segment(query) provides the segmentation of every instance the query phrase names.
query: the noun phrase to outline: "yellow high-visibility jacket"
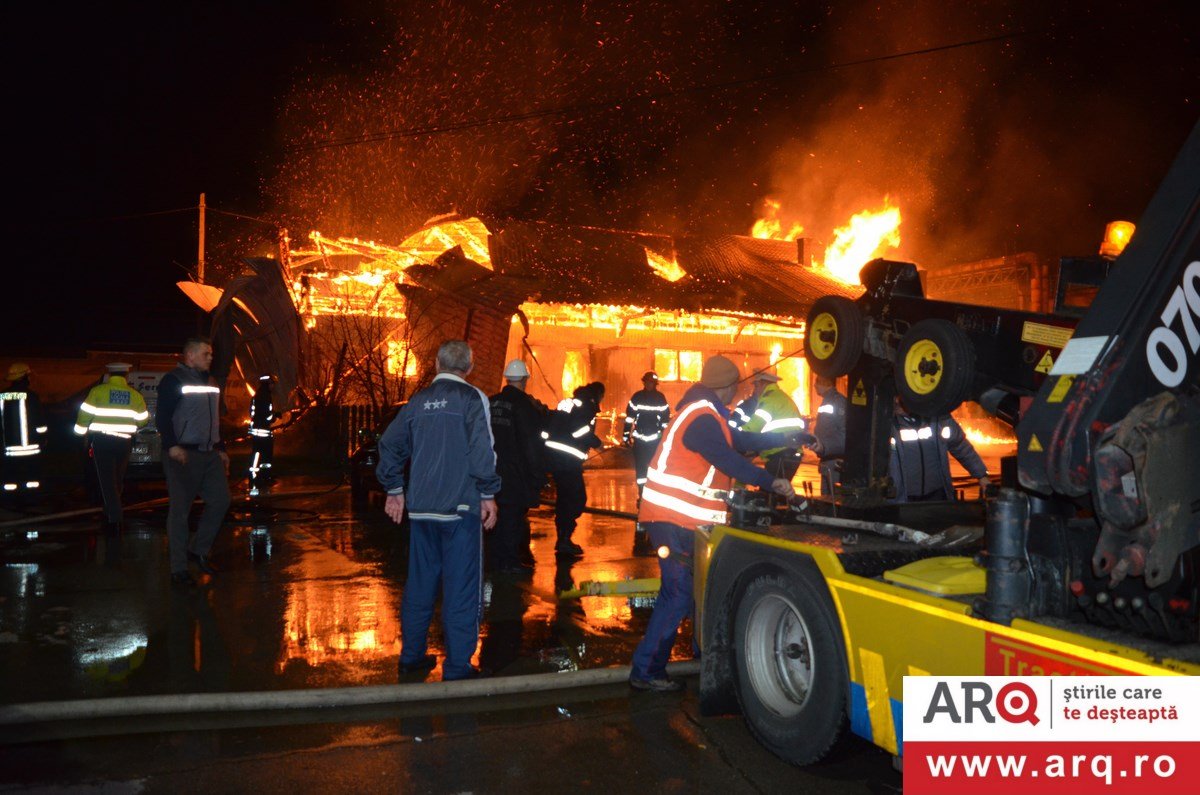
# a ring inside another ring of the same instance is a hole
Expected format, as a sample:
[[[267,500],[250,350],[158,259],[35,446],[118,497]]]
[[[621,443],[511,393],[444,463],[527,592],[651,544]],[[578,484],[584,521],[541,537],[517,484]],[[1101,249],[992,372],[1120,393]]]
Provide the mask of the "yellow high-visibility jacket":
[[[753,416],[742,427],[743,431],[760,433],[798,431],[805,431],[805,422],[792,398],[780,389],[777,383],[769,383],[759,397]],[[785,448],[774,448],[760,451],[764,458],[779,452]]]
[[[149,421],[149,413],[142,395],[120,375],[110,375],[107,380],[91,389],[80,409],[74,430],[76,434],[100,433],[128,439]]]

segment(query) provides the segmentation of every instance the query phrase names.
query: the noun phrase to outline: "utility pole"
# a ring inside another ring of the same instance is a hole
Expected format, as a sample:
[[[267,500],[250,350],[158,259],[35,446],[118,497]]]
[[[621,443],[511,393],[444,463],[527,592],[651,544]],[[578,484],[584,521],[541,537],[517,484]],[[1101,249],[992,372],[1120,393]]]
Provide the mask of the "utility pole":
[[[205,226],[206,204],[205,193],[201,192],[199,199],[199,225],[198,248],[198,276],[197,281],[203,285],[205,278]]]

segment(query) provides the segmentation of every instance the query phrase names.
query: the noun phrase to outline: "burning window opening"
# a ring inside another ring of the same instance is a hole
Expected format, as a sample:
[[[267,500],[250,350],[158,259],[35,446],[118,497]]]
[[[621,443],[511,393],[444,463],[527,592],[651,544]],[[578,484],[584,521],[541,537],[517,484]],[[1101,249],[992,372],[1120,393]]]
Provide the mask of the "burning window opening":
[[[659,375],[660,381],[667,382],[681,381],[694,383],[699,381],[702,370],[703,360],[703,352],[691,350],[654,349],[654,370]]]

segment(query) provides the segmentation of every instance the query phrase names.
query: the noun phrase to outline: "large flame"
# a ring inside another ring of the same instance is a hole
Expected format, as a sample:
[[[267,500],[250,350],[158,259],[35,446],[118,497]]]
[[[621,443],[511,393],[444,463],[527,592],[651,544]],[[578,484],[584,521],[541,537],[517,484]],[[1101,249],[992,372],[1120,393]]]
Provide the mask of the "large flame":
[[[675,259],[669,259],[649,249],[645,248],[647,263],[658,277],[670,282],[675,282],[687,275],[685,270],[679,265]]]
[[[750,234],[756,238],[785,240],[790,241],[799,238],[804,230],[801,224],[793,224],[785,234],[782,224],[778,217],[781,206],[780,202],[771,198],[765,198],[763,202],[763,217],[755,221]]]
[[[573,350],[567,350],[565,354],[563,373],[561,385],[563,397],[567,398],[571,396],[575,389],[587,383],[587,364],[583,351]]]
[[[901,222],[900,210],[885,199],[884,208],[874,211],[868,210],[855,214],[845,226],[835,229],[833,242],[827,247],[822,267],[835,278],[848,284],[860,284],[859,271],[869,261],[883,254],[886,249],[898,247],[900,243],[899,227]]]

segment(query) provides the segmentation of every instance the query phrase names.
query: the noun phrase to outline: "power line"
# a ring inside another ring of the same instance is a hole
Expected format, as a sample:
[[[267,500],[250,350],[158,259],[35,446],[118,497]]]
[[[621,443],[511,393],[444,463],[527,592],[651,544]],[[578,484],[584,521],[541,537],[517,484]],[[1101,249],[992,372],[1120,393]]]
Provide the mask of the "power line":
[[[281,225],[279,222],[230,211],[218,209],[210,205],[206,209],[211,212],[236,218],[257,222],[278,229]]]
[[[781,79],[878,63],[1004,41],[1028,35],[1022,31],[862,59],[789,70],[775,73],[632,96],[620,100],[600,101],[542,109],[524,113],[490,117],[451,124],[382,131],[294,144],[284,147],[286,153],[299,153],[404,138],[429,136],[502,124],[516,123],[554,116],[581,115],[596,111],[619,107],[634,102],[651,102],[689,94],[721,91],[757,83],[776,81]]]
[[[112,221],[131,220],[189,212],[195,212],[199,210],[198,206],[194,206],[126,215],[88,219],[95,222],[105,222]]]

